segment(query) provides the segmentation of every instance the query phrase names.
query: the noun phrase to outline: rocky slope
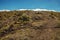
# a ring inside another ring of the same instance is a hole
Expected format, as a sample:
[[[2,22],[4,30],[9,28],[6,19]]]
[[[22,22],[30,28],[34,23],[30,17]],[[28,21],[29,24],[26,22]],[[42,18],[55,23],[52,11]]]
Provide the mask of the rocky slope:
[[[33,11],[29,10],[31,11],[25,10],[27,11],[11,11],[7,12],[7,11],[0,12],[0,40],[60,40],[60,12],[44,11]]]

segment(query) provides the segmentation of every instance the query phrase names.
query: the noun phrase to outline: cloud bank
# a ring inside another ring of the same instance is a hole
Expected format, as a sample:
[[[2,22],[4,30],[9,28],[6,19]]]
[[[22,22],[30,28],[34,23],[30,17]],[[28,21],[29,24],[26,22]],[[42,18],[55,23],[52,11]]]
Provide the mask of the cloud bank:
[[[51,10],[45,9],[19,9],[19,11],[29,10],[36,11],[52,11],[57,12],[55,10]]]
[[[9,11],[11,10],[4,9],[2,10],[0,10],[0,12],[3,11]]]
[[[45,9],[19,9],[15,11],[23,11],[27,10],[38,11],[50,11],[57,12],[55,10],[51,10]],[[3,9],[5,10],[0,10],[1,11],[10,11],[12,10],[7,10]],[[13,11],[14,11],[14,10],[13,9]]]

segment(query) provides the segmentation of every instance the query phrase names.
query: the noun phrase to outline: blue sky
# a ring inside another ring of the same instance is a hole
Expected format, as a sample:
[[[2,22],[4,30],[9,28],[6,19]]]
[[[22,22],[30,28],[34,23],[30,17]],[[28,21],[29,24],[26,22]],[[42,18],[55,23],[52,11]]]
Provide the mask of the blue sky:
[[[20,9],[34,9],[39,8],[44,9],[55,10],[60,11],[60,0],[0,0],[0,10],[5,9],[13,10]]]

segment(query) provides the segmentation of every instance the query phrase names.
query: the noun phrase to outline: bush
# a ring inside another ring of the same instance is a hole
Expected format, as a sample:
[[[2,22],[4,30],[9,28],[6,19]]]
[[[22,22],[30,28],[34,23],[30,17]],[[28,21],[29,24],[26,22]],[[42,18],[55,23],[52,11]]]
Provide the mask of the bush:
[[[24,22],[30,21],[29,20],[29,16],[26,15],[22,15],[18,20]]]

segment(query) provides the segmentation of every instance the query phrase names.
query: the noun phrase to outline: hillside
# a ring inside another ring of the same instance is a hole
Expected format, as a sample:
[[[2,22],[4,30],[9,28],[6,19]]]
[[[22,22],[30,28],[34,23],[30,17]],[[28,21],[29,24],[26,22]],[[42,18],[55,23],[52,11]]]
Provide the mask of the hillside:
[[[0,40],[60,40],[60,12],[46,11],[33,11],[29,10],[31,11],[25,10],[27,11],[11,11],[7,12],[7,11],[0,12]]]

